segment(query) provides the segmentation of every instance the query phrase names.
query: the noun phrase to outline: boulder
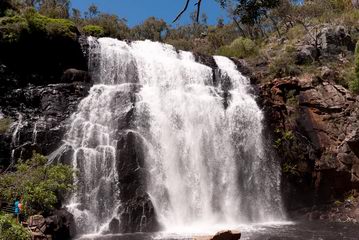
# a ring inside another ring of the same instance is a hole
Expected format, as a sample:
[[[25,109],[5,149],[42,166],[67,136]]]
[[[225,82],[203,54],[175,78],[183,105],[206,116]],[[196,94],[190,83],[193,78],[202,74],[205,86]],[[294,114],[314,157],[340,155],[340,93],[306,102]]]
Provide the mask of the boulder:
[[[338,54],[340,53],[344,50],[354,51],[355,47],[355,43],[352,39],[348,29],[344,26],[338,25],[339,26],[333,25],[335,26],[327,26],[321,29],[321,33],[320,38],[322,51],[325,53],[333,55],[334,54]]]
[[[61,82],[67,83],[78,82],[91,83],[91,78],[87,71],[80,70],[72,68],[70,68],[65,71],[61,79]]]
[[[319,54],[317,50],[314,46],[310,45],[305,45],[297,48],[297,52],[295,56],[295,62],[300,65],[314,62],[319,56]]]
[[[241,233],[238,231],[228,231],[230,230],[226,231],[219,232],[212,238],[210,239],[213,240],[239,240],[241,237]]]
[[[46,232],[52,235],[54,240],[67,240],[72,239],[75,237],[76,233],[76,226],[74,218],[74,216],[65,209],[59,209],[61,210],[56,210],[52,215],[46,218],[47,228]]]

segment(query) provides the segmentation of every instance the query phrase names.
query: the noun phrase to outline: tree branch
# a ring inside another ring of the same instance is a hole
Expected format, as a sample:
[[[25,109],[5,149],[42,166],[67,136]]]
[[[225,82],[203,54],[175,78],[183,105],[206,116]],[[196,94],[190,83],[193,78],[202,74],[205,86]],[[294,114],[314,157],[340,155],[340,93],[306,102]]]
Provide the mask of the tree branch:
[[[198,2],[194,5],[197,5],[197,14],[196,18],[197,24],[199,22],[199,18],[201,5],[202,0],[198,0]]]
[[[189,4],[190,0],[187,0],[186,4],[184,8],[177,16],[173,22],[173,23],[177,21],[187,9]]]

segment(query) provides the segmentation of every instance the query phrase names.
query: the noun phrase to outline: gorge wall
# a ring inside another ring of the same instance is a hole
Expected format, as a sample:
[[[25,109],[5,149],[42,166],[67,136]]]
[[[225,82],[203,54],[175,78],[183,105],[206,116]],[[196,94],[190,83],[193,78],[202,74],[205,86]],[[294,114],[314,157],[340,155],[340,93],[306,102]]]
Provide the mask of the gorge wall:
[[[348,90],[337,84],[332,79],[334,72],[324,68],[322,76],[302,78],[291,78],[277,79],[272,82],[261,87],[262,103],[266,113],[269,126],[273,129],[274,145],[282,160],[284,176],[289,182],[288,187],[283,187],[289,209],[293,209],[305,206],[311,206],[329,203],[339,199],[343,200],[350,195],[355,195],[358,188],[358,142],[358,133],[359,99],[351,94]]]
[[[326,203],[344,198],[346,193],[358,188],[359,167],[358,99],[345,89],[333,83],[330,73],[326,72],[319,78],[300,79],[292,78],[275,80],[267,85],[255,86],[251,91],[259,96],[257,100],[265,115],[265,131],[270,141],[263,143],[277,152],[277,158],[271,159],[280,162],[283,174],[282,189],[286,207],[292,209]],[[81,42],[73,41],[67,50],[67,44],[59,45],[49,41],[44,49],[37,45],[25,44],[20,48],[13,47],[0,56],[0,78],[2,83],[0,101],[0,116],[13,119],[13,123],[7,131],[0,133],[0,166],[4,171],[19,158],[25,159],[30,157],[33,150],[48,156],[51,161],[60,161],[70,164],[74,149],[63,147],[63,139],[70,139],[66,134],[72,123],[71,117],[80,107],[80,101],[91,94],[100,94],[109,88],[104,86],[90,90],[93,84],[87,65],[90,46],[82,38]],[[108,163],[118,162],[116,173],[118,179],[122,204],[121,219],[111,221],[106,231],[118,232],[155,231],[161,227],[156,215],[153,204],[145,190],[148,174],[145,169],[145,149],[141,148],[143,140],[134,132],[135,126],[136,112],[134,108],[136,97],[140,89],[136,75],[132,75],[134,81],[126,87],[113,92],[113,105],[108,106],[109,110],[123,109],[123,112],[115,112],[117,129],[116,133],[117,143],[115,147],[122,158],[110,159]],[[195,60],[210,67],[214,82],[221,82],[226,89],[226,80],[219,77],[218,65],[212,57],[195,55]],[[242,61],[234,61],[241,72],[250,76],[250,72]],[[228,107],[230,96],[224,90],[223,101],[224,108]],[[34,62],[32,58],[33,54],[39,54],[39,61]],[[17,59],[20,55],[21,62],[17,62],[12,51],[16,52]],[[61,54],[59,58],[51,58],[57,54]],[[99,106],[99,114],[104,109]]]

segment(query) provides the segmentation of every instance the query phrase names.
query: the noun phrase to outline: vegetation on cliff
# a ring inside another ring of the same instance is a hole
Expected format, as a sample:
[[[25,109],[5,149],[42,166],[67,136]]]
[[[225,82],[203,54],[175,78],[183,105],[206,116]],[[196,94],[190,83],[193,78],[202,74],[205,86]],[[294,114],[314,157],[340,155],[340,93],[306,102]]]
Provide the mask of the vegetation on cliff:
[[[88,36],[101,37],[104,35],[104,30],[101,26],[93,25],[87,25],[82,28],[83,33]]]

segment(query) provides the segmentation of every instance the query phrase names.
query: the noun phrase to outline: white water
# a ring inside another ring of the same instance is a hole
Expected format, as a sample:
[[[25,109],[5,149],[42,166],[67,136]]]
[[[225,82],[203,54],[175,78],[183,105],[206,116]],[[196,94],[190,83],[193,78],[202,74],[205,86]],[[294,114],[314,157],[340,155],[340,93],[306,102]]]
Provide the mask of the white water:
[[[206,231],[214,226],[237,226],[241,224],[279,220],[283,217],[279,191],[280,177],[277,165],[268,158],[263,144],[262,127],[263,115],[250,92],[249,80],[240,74],[231,60],[223,57],[214,57],[223,79],[230,83],[228,108],[225,109],[222,96],[226,85],[213,86],[213,69],[195,62],[193,54],[186,52],[176,52],[172,46],[148,41],[140,41],[129,44],[114,39],[102,38],[97,43],[90,38],[90,68],[93,78],[97,84],[91,89],[89,96],[82,101],[77,112],[73,115],[71,127],[66,136],[65,143],[74,149],[73,166],[79,173],[76,177],[78,189],[71,199],[69,206],[75,216],[77,223],[82,226],[82,232],[91,233],[105,230],[108,222],[117,214],[121,204],[118,200],[116,161],[118,155],[116,151],[118,124],[117,119],[130,110],[116,107],[118,96],[129,87],[128,83],[138,83],[143,86],[137,96],[136,107],[136,128],[146,144],[146,167],[150,174],[147,189],[155,208],[160,223],[170,232],[184,232],[202,229]]]

